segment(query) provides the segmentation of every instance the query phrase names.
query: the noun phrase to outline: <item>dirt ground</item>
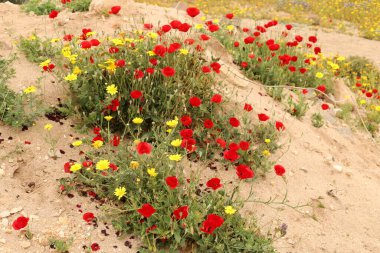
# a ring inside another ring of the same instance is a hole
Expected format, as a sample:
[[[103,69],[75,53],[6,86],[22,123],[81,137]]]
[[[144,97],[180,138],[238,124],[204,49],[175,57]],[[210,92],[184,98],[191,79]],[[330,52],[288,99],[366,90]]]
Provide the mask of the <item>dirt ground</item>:
[[[273,157],[287,168],[288,198],[292,204],[312,202],[312,208],[305,208],[299,212],[290,208],[275,209],[262,204],[248,204],[243,211],[248,217],[254,212],[264,234],[283,223],[288,224],[288,232],[286,236],[273,242],[278,252],[356,252],[380,252],[380,194],[378,190],[380,183],[380,149],[363,130],[353,130],[334,116],[334,109],[324,113],[327,124],[318,130],[310,124],[310,116],[320,107],[318,103],[311,108],[304,119],[300,121],[289,115],[283,106],[266,95],[260,83],[247,81],[231,62],[223,58],[222,75],[225,79],[226,94],[235,94],[233,100],[251,103],[257,112],[268,110],[268,114],[284,122],[286,130],[282,139],[283,146]],[[63,163],[70,159],[80,159],[79,149],[70,148],[70,142],[81,136],[72,129],[73,119],[62,120],[62,124],[42,118],[26,131],[19,131],[0,124],[0,253],[27,252],[53,252],[48,243],[49,238],[73,238],[71,252],[82,252],[93,242],[99,243],[102,252],[135,252],[139,242],[129,236],[118,237],[110,224],[99,221],[97,226],[84,224],[81,213],[90,211],[101,217],[99,204],[76,194],[71,198],[59,194],[57,180],[64,176]],[[0,56],[6,56],[17,52],[18,58],[13,65],[17,75],[9,82],[9,86],[17,92],[37,81],[41,74],[38,66],[27,61],[17,49],[15,42],[20,35],[27,36],[34,32],[40,36],[61,37],[64,32],[77,34],[85,27],[111,34],[118,27],[128,29],[142,18],[155,25],[175,18],[186,19],[182,11],[135,3],[131,1],[121,0],[117,3],[122,6],[121,15],[104,18],[95,13],[103,1],[96,1],[90,13],[74,13],[62,12],[54,22],[45,17],[39,17],[21,12],[19,7],[8,3],[0,4]],[[303,35],[317,34],[321,46],[324,52],[338,53],[345,56],[356,55],[368,57],[380,65],[380,42],[341,34],[309,30],[303,26],[294,26]],[[282,196],[286,186],[273,172],[263,180],[258,180],[255,187],[257,199],[267,200],[271,196]],[[45,77],[43,81],[45,103],[49,105],[57,105],[57,99],[65,96],[63,89],[52,77]],[[53,136],[59,139],[58,149],[63,151],[60,158],[54,160],[48,156],[48,147],[41,132],[45,123],[53,123]],[[11,227],[11,223],[21,213],[31,218],[31,229],[35,235],[31,242],[21,238]],[[215,54],[226,55],[222,50],[215,49]],[[109,1],[106,5],[112,6],[114,1]]]

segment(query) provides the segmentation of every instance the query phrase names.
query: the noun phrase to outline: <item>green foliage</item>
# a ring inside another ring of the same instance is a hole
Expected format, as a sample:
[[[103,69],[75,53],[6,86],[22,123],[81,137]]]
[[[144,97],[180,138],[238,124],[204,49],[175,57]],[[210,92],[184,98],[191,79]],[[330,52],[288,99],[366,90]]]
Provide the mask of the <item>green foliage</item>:
[[[54,248],[57,252],[62,253],[68,253],[72,243],[72,239],[71,239],[67,241],[61,239],[51,238],[49,240],[50,247]]]
[[[299,119],[301,119],[306,113],[309,107],[307,102],[305,96],[301,94],[298,94],[298,99],[296,99],[291,96],[289,96],[287,100],[288,110],[289,113]]]
[[[346,103],[340,106],[340,110],[336,112],[336,116],[341,119],[347,121],[351,118],[352,113],[354,109],[353,105],[350,103]]]
[[[84,12],[89,10],[89,6],[90,6],[92,0],[72,0],[72,1],[68,3],[67,2],[65,6],[73,12]]]
[[[29,61],[37,63],[40,63],[48,59],[53,57],[58,53],[58,49],[53,44],[50,40],[44,39],[41,38],[35,35],[32,35],[28,38],[21,37],[19,41],[18,46],[19,50],[23,52]]]
[[[312,116],[311,121],[312,119],[312,125],[317,128],[319,128],[323,126],[324,125],[324,121],[322,115],[319,113],[314,113]]]
[[[39,0],[30,0],[23,5],[22,6],[23,11],[28,12],[28,13],[31,12],[35,13],[37,15],[47,15],[53,10],[60,10],[60,9],[55,3],[50,0],[45,1]]]

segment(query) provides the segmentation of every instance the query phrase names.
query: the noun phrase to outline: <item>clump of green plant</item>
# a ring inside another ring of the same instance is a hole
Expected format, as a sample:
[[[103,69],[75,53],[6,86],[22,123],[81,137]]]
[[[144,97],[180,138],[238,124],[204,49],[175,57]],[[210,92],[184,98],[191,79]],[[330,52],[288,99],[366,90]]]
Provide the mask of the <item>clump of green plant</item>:
[[[60,10],[60,9],[55,3],[50,0],[45,1],[39,0],[30,0],[23,4],[22,7],[23,11],[28,12],[28,13],[31,12],[35,13],[37,15],[47,15],[53,10]]]
[[[45,60],[53,57],[58,54],[59,51],[52,41],[45,39],[39,37],[34,34],[27,38],[23,37],[20,38],[18,45],[19,50],[24,53],[27,59],[32,62],[39,63],[45,61]]]
[[[340,119],[347,121],[351,119],[351,116],[354,109],[353,105],[350,103],[345,103],[341,105],[339,109],[341,109],[336,112],[336,117],[338,117]]]
[[[306,113],[309,107],[305,97],[303,94],[298,94],[298,98],[296,99],[295,100],[293,96],[289,96],[287,100],[288,112],[292,115],[299,119],[301,119]]]
[[[312,125],[317,128],[319,128],[323,126],[324,125],[324,121],[322,115],[319,113],[314,113],[312,116],[311,121],[312,119]]]
[[[73,12],[84,12],[89,10],[89,6],[90,6],[92,0],[73,0],[69,2],[67,2],[65,6]]]
[[[66,240],[59,239],[55,238],[50,238],[49,240],[49,244],[51,248],[55,249],[57,252],[62,253],[68,253],[72,243],[72,239],[66,241]]]
[[[13,68],[12,69],[10,65],[15,58],[9,59],[0,58],[0,120],[6,124],[15,127],[24,127],[32,125],[35,119],[39,114],[37,109],[39,105],[39,102],[34,94],[35,89],[34,85],[31,89],[30,87],[25,90],[23,94],[18,94],[12,90],[7,87],[7,82],[10,78],[14,76],[15,72]]]

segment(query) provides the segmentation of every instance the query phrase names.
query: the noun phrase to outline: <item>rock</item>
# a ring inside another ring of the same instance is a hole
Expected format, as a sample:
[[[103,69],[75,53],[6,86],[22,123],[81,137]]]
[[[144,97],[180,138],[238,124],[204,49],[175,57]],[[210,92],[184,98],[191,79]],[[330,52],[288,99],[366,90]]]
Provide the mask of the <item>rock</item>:
[[[16,207],[10,210],[11,215],[12,214],[14,214],[21,211],[22,209],[23,211],[23,207]]]
[[[6,244],[6,239],[2,238],[0,238],[0,244]]]
[[[341,172],[343,171],[343,166],[339,164],[334,164],[333,167],[336,171]]]
[[[335,98],[338,105],[341,105],[345,103],[352,103],[352,98],[354,98],[355,97],[353,93],[349,87],[345,84],[343,79],[335,79],[333,83],[333,93]]]
[[[22,241],[20,244],[21,247],[25,249],[29,248],[31,246],[31,242],[29,241]]]
[[[4,212],[3,210],[0,214],[0,218],[5,218],[11,215],[10,211],[6,210]]]

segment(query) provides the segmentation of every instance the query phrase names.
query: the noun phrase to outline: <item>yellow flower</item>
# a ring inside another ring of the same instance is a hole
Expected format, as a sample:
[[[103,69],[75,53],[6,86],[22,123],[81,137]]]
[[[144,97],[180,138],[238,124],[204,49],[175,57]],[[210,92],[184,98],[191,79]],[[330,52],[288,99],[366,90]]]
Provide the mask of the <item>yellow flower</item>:
[[[109,115],[104,117],[107,121],[113,120],[112,119],[113,117]]]
[[[366,100],[363,99],[358,102],[362,105],[366,104]]]
[[[188,55],[189,51],[186,49],[181,49],[179,50],[180,54],[187,55]]]
[[[175,128],[178,124],[178,119],[176,116],[174,120],[171,120],[166,122],[166,125],[172,128]]]
[[[141,118],[137,117],[133,119],[132,122],[136,124],[141,124],[144,120]]]
[[[73,70],[73,74],[78,75],[82,73],[82,70],[77,66],[75,66]]]
[[[51,124],[45,124],[44,127],[45,130],[50,131],[53,127],[53,125]]]
[[[323,76],[323,73],[319,72],[317,72],[315,76],[317,78],[323,78],[324,74]]]
[[[50,42],[52,43],[55,43],[61,40],[58,38],[54,38],[53,39],[52,38]]]
[[[89,37],[93,35],[96,35],[96,32],[90,31],[92,32],[88,32],[87,31],[86,36]]]
[[[133,169],[137,169],[139,166],[140,165],[139,162],[135,161],[131,161],[130,163],[130,167]]]
[[[76,54],[72,54],[74,55],[70,55],[68,58],[71,63],[72,64],[76,64],[76,58],[79,56]]]
[[[70,171],[75,172],[81,169],[82,168],[81,164],[76,163],[72,165],[71,164]]]
[[[147,173],[152,177],[156,177],[158,174],[155,169],[156,168],[149,168],[151,169],[147,169]]]
[[[231,206],[225,206],[225,210],[224,208],[225,213],[231,215],[235,214],[237,210],[235,209]]]
[[[121,39],[115,38],[117,39],[113,39],[111,40],[115,45],[116,46],[121,46],[125,44],[125,42]]]
[[[125,197],[126,192],[126,188],[124,187],[119,187],[115,189],[114,194],[117,198],[118,196],[118,200],[120,200],[124,195]]]
[[[269,150],[265,150],[261,153],[265,156],[270,156],[271,154]]]
[[[64,79],[67,81],[72,81],[77,80],[77,75],[72,73],[72,74],[67,75]]]
[[[213,23],[217,24],[221,21],[219,19],[215,19],[214,18]]]
[[[134,140],[134,144],[137,145],[141,142],[139,139],[135,139],[137,140]]]
[[[205,15],[204,17],[203,15],[201,18],[202,21],[205,21],[206,19]]]
[[[172,129],[167,129],[166,131],[167,133],[171,133],[172,131]]]
[[[30,35],[28,38],[28,40],[32,41],[35,40],[36,40],[36,36],[34,35]]]
[[[66,46],[62,48],[61,52],[63,56],[67,58],[71,56],[71,51],[70,47]]]
[[[44,61],[39,64],[40,67],[45,67],[49,65],[51,61],[52,60],[48,59]]]
[[[176,155],[169,155],[169,159],[172,161],[176,161],[177,162],[181,160],[182,158],[183,157],[179,154],[174,154]]]
[[[265,143],[270,143],[272,141],[269,139],[265,139]]]
[[[78,147],[78,146],[82,145],[83,142],[81,140],[77,140],[77,141],[72,142],[72,144],[74,147]]]
[[[235,30],[234,29],[234,26],[232,25],[228,25],[226,28],[226,30],[231,31]]]
[[[197,24],[193,27],[195,27],[195,29],[199,30],[205,27],[204,26],[203,24]]]
[[[153,32],[149,32],[148,34],[147,32],[147,36],[153,39],[157,39],[158,38],[158,34]]]
[[[99,140],[97,140],[92,144],[95,149],[97,149],[103,146],[103,141]]]
[[[153,51],[149,51],[146,53],[150,56],[155,56],[156,55]]]
[[[340,55],[337,59],[337,61],[344,61],[345,59],[345,57],[341,56]]]
[[[179,147],[181,145],[182,141],[181,139],[176,139],[172,141],[171,144],[171,145],[175,147]]]
[[[376,106],[375,109],[376,111],[380,111],[380,106]]]
[[[110,162],[107,160],[101,160],[97,162],[96,165],[96,169],[99,170],[107,170],[109,168]]]
[[[36,92],[37,88],[36,87],[32,85],[33,86],[30,86],[24,89],[23,92],[26,94],[32,93]]]
[[[118,92],[118,88],[113,84],[109,85],[108,85],[106,89],[108,94],[113,95],[114,95]]]

